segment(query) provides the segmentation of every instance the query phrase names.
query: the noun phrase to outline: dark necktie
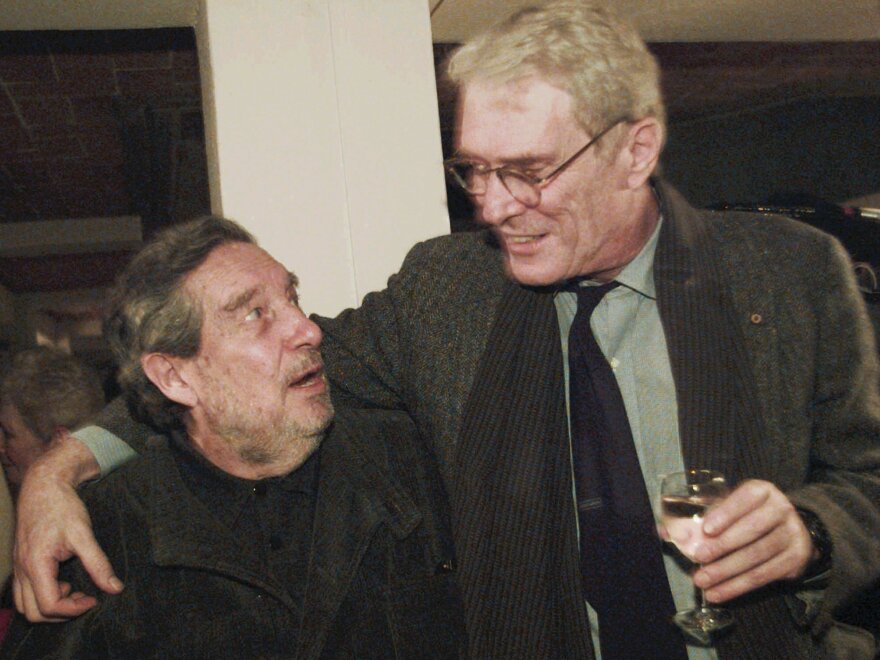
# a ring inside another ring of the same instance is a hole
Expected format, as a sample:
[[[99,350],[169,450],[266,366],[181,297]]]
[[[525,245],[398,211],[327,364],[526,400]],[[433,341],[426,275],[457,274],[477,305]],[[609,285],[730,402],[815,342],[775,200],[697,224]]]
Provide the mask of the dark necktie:
[[[581,566],[586,598],[598,615],[602,660],[687,659],[683,637],[671,620],[675,609],[663,563],[661,546],[622,397],[612,370],[592,334],[590,317],[603,296],[619,283],[612,282],[601,286],[569,286],[578,296],[578,308],[569,336],[570,401],[572,449],[580,534]]]

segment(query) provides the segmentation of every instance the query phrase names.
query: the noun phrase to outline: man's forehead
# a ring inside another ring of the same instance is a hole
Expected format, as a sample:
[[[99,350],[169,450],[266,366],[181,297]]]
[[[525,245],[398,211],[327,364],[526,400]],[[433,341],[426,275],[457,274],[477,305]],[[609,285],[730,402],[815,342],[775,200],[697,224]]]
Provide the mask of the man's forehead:
[[[270,255],[256,245],[245,243],[230,243],[214,249],[203,263],[186,278],[185,286],[200,299],[207,309],[222,311],[234,304],[243,297],[274,287],[284,287],[295,286],[295,277]]]
[[[581,129],[572,114],[572,99],[568,93],[543,80],[534,77],[505,82],[477,81],[469,83],[462,89],[457,126],[456,143],[459,150],[476,154],[485,151],[498,155],[510,151],[512,155],[545,149],[571,132]]]

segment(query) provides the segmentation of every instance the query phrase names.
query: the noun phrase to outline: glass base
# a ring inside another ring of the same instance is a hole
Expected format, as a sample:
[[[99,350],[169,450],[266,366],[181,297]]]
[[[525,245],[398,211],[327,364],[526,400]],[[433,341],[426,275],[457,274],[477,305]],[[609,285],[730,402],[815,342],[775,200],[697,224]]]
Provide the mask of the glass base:
[[[673,621],[681,628],[684,633],[702,645],[710,645],[713,634],[730,627],[735,621],[733,616],[727,609],[705,606],[679,612],[674,616]]]

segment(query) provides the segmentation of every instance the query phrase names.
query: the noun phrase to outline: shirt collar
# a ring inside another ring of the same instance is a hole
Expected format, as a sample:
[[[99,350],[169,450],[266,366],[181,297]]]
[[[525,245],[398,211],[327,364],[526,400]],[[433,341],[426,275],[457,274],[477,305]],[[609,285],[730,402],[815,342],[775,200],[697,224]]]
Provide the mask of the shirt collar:
[[[201,496],[211,491],[213,496],[222,491],[228,496],[237,497],[252,493],[257,485],[261,484],[267,488],[280,488],[287,491],[301,492],[312,495],[316,492],[320,450],[315,451],[300,467],[286,475],[259,480],[251,480],[237,477],[225,472],[213,464],[194,448],[183,432],[178,431],[171,433],[171,443],[187,484],[194,493]]]
[[[660,231],[663,220],[661,215],[651,236],[637,256],[628,264],[624,268],[615,280],[624,286],[652,299],[656,299],[656,292],[653,275],[653,264]]]

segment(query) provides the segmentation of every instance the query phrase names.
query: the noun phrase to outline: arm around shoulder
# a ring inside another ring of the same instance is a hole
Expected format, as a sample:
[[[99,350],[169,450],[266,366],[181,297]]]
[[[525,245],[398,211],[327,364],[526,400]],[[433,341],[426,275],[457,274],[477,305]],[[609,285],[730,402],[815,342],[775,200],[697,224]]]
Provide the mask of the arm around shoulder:
[[[94,606],[95,599],[78,592],[70,593],[68,587],[57,580],[59,563],[75,556],[79,557],[94,581],[102,590],[115,593],[121,590],[122,586],[104,554],[95,542],[88,513],[75,490],[76,485],[98,474],[97,462],[86,447],[73,437],[65,437],[31,466],[23,482],[19,497],[16,534],[14,595],[17,609],[34,622],[59,620],[79,615]]]

